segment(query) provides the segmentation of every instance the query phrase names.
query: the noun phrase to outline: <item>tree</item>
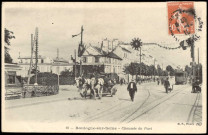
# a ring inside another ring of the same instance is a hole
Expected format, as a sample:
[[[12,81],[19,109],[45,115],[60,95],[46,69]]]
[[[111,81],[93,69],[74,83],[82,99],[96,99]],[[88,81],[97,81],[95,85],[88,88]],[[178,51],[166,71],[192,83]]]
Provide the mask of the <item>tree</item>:
[[[168,65],[166,68],[166,69],[170,74],[172,77],[175,73],[175,72],[173,68],[171,67],[173,66]]]
[[[8,46],[12,45],[10,44],[10,40],[13,38],[15,38],[15,36],[13,36],[13,32],[8,30],[5,28],[4,32],[5,34],[5,39],[4,37],[5,44],[4,48],[5,52],[5,63],[12,63],[13,59],[11,57],[9,53],[9,49]]]
[[[162,76],[163,71],[160,66],[161,65],[157,65],[157,71],[159,76]]]
[[[150,73],[150,75],[156,75],[156,69],[154,65],[150,65],[149,69]]]
[[[124,68],[124,73],[132,75],[136,75],[138,73],[139,69],[139,64],[137,63],[130,63],[129,65],[125,65]]]
[[[68,70],[65,70],[61,72],[60,75],[65,77],[72,76],[73,73]]]

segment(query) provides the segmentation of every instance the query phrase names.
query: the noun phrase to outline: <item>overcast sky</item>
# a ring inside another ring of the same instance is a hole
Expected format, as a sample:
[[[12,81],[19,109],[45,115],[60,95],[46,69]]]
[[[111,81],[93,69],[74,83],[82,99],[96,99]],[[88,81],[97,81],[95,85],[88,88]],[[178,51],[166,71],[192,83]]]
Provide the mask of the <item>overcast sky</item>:
[[[56,51],[59,47],[59,56],[68,59],[73,55],[75,49],[77,49],[80,41],[80,36],[72,38],[72,34],[79,34],[82,24],[84,28],[83,43],[88,44],[96,45],[103,40],[101,39],[107,38],[111,39],[116,38],[120,41],[129,42],[136,37],[140,38],[145,43],[153,42],[157,43],[168,44],[167,47],[176,47],[180,44],[175,41],[173,37],[168,34],[168,26],[167,7],[166,3],[155,3],[150,6],[142,4],[136,3],[127,4],[123,3],[118,5],[107,3],[96,6],[92,4],[86,3],[84,4],[66,4],[64,5],[43,7],[37,8],[36,4],[16,7],[15,6],[9,7],[5,9],[4,27],[14,32],[16,38],[11,40],[11,47],[10,54],[15,61],[18,56],[20,51],[21,56],[30,56],[31,34],[35,34],[35,27],[38,27],[39,31],[39,54],[41,55],[55,58],[57,54]],[[157,59],[159,64],[163,63],[164,65],[171,64],[179,65],[183,66],[189,64],[191,60],[190,55],[190,48],[185,51],[181,49],[175,50],[167,50],[152,46],[150,47],[144,47],[151,55]],[[196,43],[196,48],[200,46]]]

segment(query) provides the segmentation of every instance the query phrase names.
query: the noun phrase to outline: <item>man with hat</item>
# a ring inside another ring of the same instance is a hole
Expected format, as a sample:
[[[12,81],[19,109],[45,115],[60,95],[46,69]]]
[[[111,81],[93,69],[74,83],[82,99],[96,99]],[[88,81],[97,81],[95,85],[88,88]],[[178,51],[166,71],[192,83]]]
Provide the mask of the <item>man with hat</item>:
[[[133,102],[134,100],[134,96],[136,91],[137,93],[137,87],[135,82],[133,78],[130,83],[128,85],[127,89],[129,92],[130,97]]]

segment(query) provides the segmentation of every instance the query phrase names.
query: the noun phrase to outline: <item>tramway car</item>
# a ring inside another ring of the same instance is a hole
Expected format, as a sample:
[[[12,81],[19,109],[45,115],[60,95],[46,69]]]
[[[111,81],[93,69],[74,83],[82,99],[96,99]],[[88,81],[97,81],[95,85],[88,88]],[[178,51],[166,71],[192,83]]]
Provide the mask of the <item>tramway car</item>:
[[[187,82],[187,73],[183,71],[177,71],[175,74],[175,83],[176,85],[181,84],[186,84]]]

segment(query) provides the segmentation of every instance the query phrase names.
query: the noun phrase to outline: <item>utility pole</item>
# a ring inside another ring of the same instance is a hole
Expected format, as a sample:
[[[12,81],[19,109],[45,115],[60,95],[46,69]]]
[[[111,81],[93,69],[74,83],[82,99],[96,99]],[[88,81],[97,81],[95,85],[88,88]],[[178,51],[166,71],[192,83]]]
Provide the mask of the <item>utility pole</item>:
[[[37,71],[38,57],[38,29],[36,26],[36,31],[35,32],[36,36],[35,34],[36,40],[35,38],[36,42],[35,41],[36,45],[35,56],[36,59],[35,68],[35,84],[37,84],[37,76],[38,72]]]
[[[32,69],[33,61],[33,34],[31,34],[31,54],[30,65],[28,73],[28,79],[27,83],[29,86],[30,81],[31,69]]]
[[[199,61],[199,47],[198,50],[198,79],[200,77],[199,70],[200,70]]]
[[[140,48],[140,75],[139,73],[140,77],[140,82],[141,80],[141,45]]]
[[[80,77],[82,74],[82,58],[80,56]],[[84,44],[82,43],[83,41],[82,42],[83,36],[83,25],[81,28],[81,46]]]
[[[154,59],[154,83],[155,81],[155,57]]]
[[[195,78],[196,80],[195,75],[195,62],[194,49],[195,45],[194,47],[194,39],[191,45],[191,50],[192,64],[192,69],[193,73],[192,82],[192,91],[194,91],[194,85],[193,85],[195,82]]]
[[[76,49],[74,50],[75,62],[75,71],[74,69],[75,76],[75,80],[76,78]]]

